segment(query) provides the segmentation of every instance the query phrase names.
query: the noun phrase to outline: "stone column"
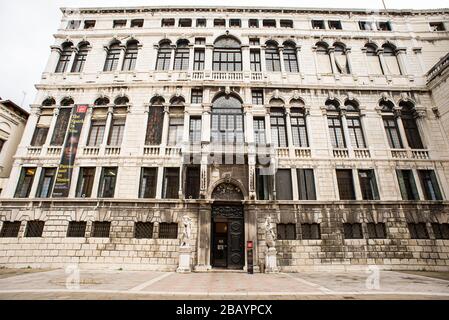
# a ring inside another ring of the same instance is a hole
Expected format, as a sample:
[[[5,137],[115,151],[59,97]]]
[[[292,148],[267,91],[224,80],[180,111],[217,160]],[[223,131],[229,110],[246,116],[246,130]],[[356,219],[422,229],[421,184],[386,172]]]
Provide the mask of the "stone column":
[[[261,65],[261,71],[264,73],[266,73],[267,69],[266,68],[266,59],[265,55],[266,45],[261,45],[260,51]]]
[[[266,130],[265,128],[266,134],[266,139],[267,145],[271,145],[272,144],[271,137],[271,131],[270,114],[270,105],[265,105],[266,112],[265,117],[265,124]]]
[[[184,147],[188,146],[189,142],[190,123],[190,116],[189,111],[185,110],[184,113],[184,118],[183,133],[182,146]],[[188,108],[188,104],[184,107]]]
[[[107,146],[108,142],[109,134],[112,122],[113,116],[113,106],[109,106],[108,109],[108,113],[106,121],[104,134],[103,139],[101,144],[100,149],[104,149],[102,150],[100,150],[100,154],[104,154],[104,150],[105,146]]]
[[[291,123],[291,112],[290,107],[289,105],[285,105],[286,121],[287,137],[288,141],[287,145],[289,149],[289,156],[294,159],[295,153],[293,141],[293,137]]]
[[[402,75],[407,76],[409,75],[409,70],[408,63],[406,57],[406,48],[399,48],[398,50],[397,48],[396,56],[398,60],[399,65]]]
[[[210,103],[203,103],[202,120],[202,128],[201,141],[204,142],[209,143],[211,140],[211,112],[212,104]]]
[[[125,45],[121,45],[120,47],[121,49],[119,58],[118,63],[117,70],[113,70],[116,71],[122,71],[123,69],[124,56],[125,56],[126,47]]]
[[[359,177],[358,170],[357,168],[356,168],[352,170],[353,174],[354,187],[356,200],[363,200],[363,197],[361,189]]]
[[[93,112],[93,107],[94,106],[90,105],[86,114],[81,132],[79,143],[79,146],[83,147],[87,145],[89,134],[90,125]]]
[[[252,107],[253,106],[244,104],[243,107],[244,111],[245,127],[245,139],[246,143],[251,144],[255,143],[254,142],[254,135],[253,120]]]
[[[405,131],[402,120],[401,115],[401,108],[399,107],[394,107],[393,109],[394,113],[397,123],[398,129],[399,127],[399,132],[401,139],[403,147],[403,148],[408,150],[410,149]]]
[[[257,219],[257,208],[253,205],[249,205],[244,212],[245,216],[245,237],[247,241],[253,241],[253,264],[254,262],[253,270],[255,273],[260,272],[258,254]],[[245,268],[247,271],[247,250],[245,250]],[[245,241],[245,247],[246,243]]]
[[[329,47],[328,49],[328,53],[330,57],[331,63],[332,73],[337,74],[339,74],[338,70],[336,66],[335,57],[335,53],[334,55],[335,48],[333,47]]]
[[[247,45],[243,45],[241,46],[242,54],[242,71],[245,72],[249,72],[251,71],[250,64],[250,53],[249,46]]]
[[[383,49],[378,49],[377,54],[378,54],[381,66],[384,75],[390,75],[390,73],[386,63],[385,59],[383,55]]]
[[[327,145],[328,153],[329,157],[333,157],[333,146],[331,142],[329,131],[329,127],[327,114],[327,110],[326,106],[321,106],[320,108],[323,116],[323,120],[325,125],[324,127],[325,129],[325,133],[327,141]]]
[[[37,166],[31,189],[30,188],[29,198],[36,198],[36,194],[38,187],[42,170],[42,166]]]
[[[299,200],[299,195],[298,182],[297,171],[296,166],[292,168],[291,169],[292,189],[293,199],[294,200]]]
[[[164,166],[162,165],[163,166],[158,166],[157,175],[156,194],[156,199],[162,199],[162,193],[164,173]]]
[[[195,45],[191,44],[189,46],[189,61],[188,70],[189,72],[193,71],[194,61],[194,46]]]
[[[427,134],[431,132],[428,126],[426,108],[423,106],[415,106],[415,120],[417,124],[419,131],[420,136],[423,144],[424,149],[430,149],[431,147],[431,138]]]
[[[304,75],[303,71],[305,66],[304,66],[302,58],[302,55],[300,54],[301,50],[301,46],[297,46],[296,49],[296,54],[298,65],[299,72],[301,76],[301,78],[305,76]]]
[[[355,75],[352,67],[351,58],[351,48],[346,48],[346,52],[345,50],[346,55],[346,59],[349,72],[349,74],[354,75],[352,76],[356,76],[356,73]]]
[[[61,51],[61,48],[58,46],[51,46],[51,53],[44,71],[46,73],[54,73],[56,69],[57,63],[58,63]]]
[[[55,106],[53,110],[53,116],[51,122],[46,139],[45,144],[44,142],[44,147],[48,147],[50,145],[54,131],[56,122],[59,114],[60,108],[60,106]],[[64,145],[64,140],[63,143]]]
[[[198,229],[197,252],[197,263],[194,269],[196,271],[207,271],[211,269],[210,253],[211,249],[211,206],[208,204],[201,204],[198,213]]]
[[[170,104],[169,103],[165,103],[163,104],[164,108],[163,125],[162,133],[161,144],[162,148],[163,147],[167,146],[168,141],[169,125],[169,108]]]
[[[283,46],[279,46],[278,48],[279,52],[280,62],[281,71],[282,73],[286,73],[285,62],[284,63],[283,51],[284,47]]]
[[[205,56],[204,71],[206,71],[210,74],[211,70],[212,72],[213,62],[213,50],[214,46],[212,44],[208,44],[205,48]]]
[[[345,107],[341,107],[341,116],[343,131],[346,144],[346,147],[348,151],[350,158],[354,158],[354,152],[351,139],[350,136],[348,126],[346,115],[346,109]]]
[[[73,47],[72,46],[72,50],[70,60],[66,70],[65,73],[70,73],[72,70],[73,65],[75,58],[76,55],[78,51],[77,48]]]

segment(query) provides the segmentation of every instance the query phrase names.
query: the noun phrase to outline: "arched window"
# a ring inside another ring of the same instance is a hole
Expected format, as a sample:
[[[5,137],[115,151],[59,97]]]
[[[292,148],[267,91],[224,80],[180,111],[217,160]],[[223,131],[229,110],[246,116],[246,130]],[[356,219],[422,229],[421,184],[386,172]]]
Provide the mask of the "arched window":
[[[135,69],[137,60],[139,44],[137,40],[129,40],[127,44],[125,53],[124,58],[122,70],[125,71],[131,71]]]
[[[56,102],[54,98],[50,97],[46,98],[42,103],[42,106],[52,106],[56,104]]]
[[[177,43],[176,52],[175,50],[174,66],[174,70],[188,70],[189,64],[189,52],[190,50],[188,46],[189,42],[186,40],[179,40]]]
[[[389,74],[396,75],[401,75],[401,72],[396,53],[396,49],[393,45],[389,44],[385,44],[381,47],[383,47],[383,54],[385,63],[388,70]]]
[[[156,96],[151,99],[148,113],[148,117],[146,134],[145,145],[160,145],[162,138],[162,131],[164,111],[164,106],[165,100],[160,96]]]
[[[219,71],[236,72],[242,71],[242,59],[241,46],[239,41],[233,37],[229,36],[223,36],[218,38],[214,44],[213,61],[213,71]]]
[[[394,115],[393,110],[394,106],[392,102],[388,100],[383,100],[378,104],[381,108],[382,116],[384,127],[387,137],[390,148],[395,149],[402,149],[403,147],[402,141],[397,123],[397,119]]]
[[[320,42],[316,44],[317,63],[317,67],[318,73],[323,74],[328,74],[332,73],[332,69],[328,46],[326,43]]]
[[[270,99],[270,106],[274,106],[270,108],[270,117],[271,137],[272,143],[274,147],[287,147],[288,145],[287,133],[286,124],[286,119],[284,106],[284,102],[280,99]]]
[[[266,43],[265,55],[266,63],[266,67],[267,71],[275,72],[279,72],[281,71],[280,58],[279,49],[277,43],[273,41],[270,41]]]
[[[340,110],[340,103],[336,100],[332,100],[328,99],[325,104],[327,109],[327,116],[329,132],[331,143],[333,148],[346,148],[346,140],[345,142],[343,127]]]
[[[299,99],[294,99],[290,101],[291,108],[290,112],[291,116],[291,124],[293,140],[293,145],[297,147],[309,147],[308,139],[308,135],[307,131],[305,110],[303,101]]]
[[[168,138],[167,145],[171,146],[181,145],[183,139],[184,121],[184,105],[185,101],[183,97],[175,97],[170,100],[169,128],[168,133],[169,133]]]
[[[61,102],[60,105],[63,106],[72,106],[74,103],[73,99],[69,97],[66,97],[68,98],[64,98]]]
[[[88,139],[87,144],[89,146],[100,146],[103,140],[105,129],[108,112],[108,108],[107,107],[110,102],[109,98],[105,97],[99,97],[94,103],[95,107],[93,109],[90,130]]]
[[[401,108],[401,118],[409,147],[413,149],[424,149],[423,145],[418,128],[415,117],[415,112],[414,105],[410,102],[403,101],[398,104]]]
[[[168,40],[164,40],[159,43],[159,48],[157,58],[156,66],[156,70],[166,70],[164,71],[170,70],[170,63],[172,50],[171,46],[171,42]]]
[[[114,71],[117,70],[118,65],[120,56],[121,49],[120,44],[119,42],[115,42],[111,44],[107,50],[107,55],[105,63],[104,70],[106,72]]]
[[[86,62],[87,56],[89,49],[89,44],[84,42],[85,43],[80,44],[76,55],[75,56],[71,72],[79,73],[83,71]]]
[[[378,54],[378,50],[376,46],[373,44],[366,44],[365,47],[368,66],[367,65],[369,74],[374,75],[379,75],[383,74],[383,70],[381,65],[380,58]]]
[[[109,98],[105,97],[99,97],[94,103],[94,105],[99,106],[105,106],[109,104],[110,102]]]
[[[335,51],[334,49],[334,51],[336,68],[337,68],[337,72],[341,74],[349,74],[350,72],[348,60],[346,53],[346,48],[341,44],[334,44]]]
[[[244,127],[243,112],[241,102],[236,97],[228,95],[224,95],[219,97],[213,102],[212,115],[211,142],[221,144],[240,144],[244,142]]]
[[[297,58],[296,47],[294,43],[288,42],[284,44],[283,56],[285,69],[287,72],[298,73],[299,71],[298,62]]]
[[[111,123],[107,144],[110,146],[119,146],[122,144],[125,128],[126,119],[127,113],[127,106],[129,103],[129,99],[125,96],[120,96],[115,99]]]
[[[55,72],[58,73],[63,73],[67,71],[68,65],[69,65],[73,49],[73,45],[71,42],[67,42],[62,45],[62,48],[57,66]]]
[[[117,106],[126,106],[129,104],[129,100],[128,97],[124,96],[120,96],[118,97],[114,100],[114,104]]]
[[[345,102],[346,112],[347,110],[346,116],[349,135],[351,142],[352,147],[355,149],[366,148],[366,144],[361,123],[359,107],[357,101],[353,100],[346,100]]]

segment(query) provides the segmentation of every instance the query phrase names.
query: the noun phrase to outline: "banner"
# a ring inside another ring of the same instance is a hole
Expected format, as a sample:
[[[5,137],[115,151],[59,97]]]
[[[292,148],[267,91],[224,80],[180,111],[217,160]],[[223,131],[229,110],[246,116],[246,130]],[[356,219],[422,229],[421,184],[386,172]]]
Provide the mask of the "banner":
[[[79,142],[80,135],[85,117],[88,107],[87,105],[76,105],[69,124],[65,142],[63,146],[62,155],[53,191],[53,197],[68,197],[71,183],[72,173]]]

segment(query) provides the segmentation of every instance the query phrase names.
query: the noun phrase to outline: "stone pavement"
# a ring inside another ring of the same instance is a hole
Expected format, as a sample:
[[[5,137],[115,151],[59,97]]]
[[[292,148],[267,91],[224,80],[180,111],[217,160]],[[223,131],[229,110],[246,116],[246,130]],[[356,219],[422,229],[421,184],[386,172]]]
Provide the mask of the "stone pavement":
[[[79,270],[79,281],[73,269],[41,270],[16,270],[0,269],[0,299],[178,299],[218,299],[222,300],[239,299],[243,300],[250,299],[440,299],[449,300],[449,283],[447,275],[438,274],[440,280],[436,275],[416,272],[414,274],[391,271],[380,271],[375,278],[372,273],[362,271],[334,272],[311,272],[249,275],[245,273],[220,272],[180,274],[169,272],[137,271]]]

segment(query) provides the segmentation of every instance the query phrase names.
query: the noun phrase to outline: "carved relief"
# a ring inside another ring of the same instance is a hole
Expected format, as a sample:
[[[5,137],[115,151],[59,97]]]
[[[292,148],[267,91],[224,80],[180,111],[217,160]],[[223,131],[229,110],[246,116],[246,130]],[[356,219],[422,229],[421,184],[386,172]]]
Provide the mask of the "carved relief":
[[[223,183],[216,187],[212,194],[212,198],[216,200],[243,200],[244,198],[242,191],[236,186],[230,183]]]

